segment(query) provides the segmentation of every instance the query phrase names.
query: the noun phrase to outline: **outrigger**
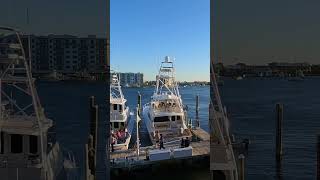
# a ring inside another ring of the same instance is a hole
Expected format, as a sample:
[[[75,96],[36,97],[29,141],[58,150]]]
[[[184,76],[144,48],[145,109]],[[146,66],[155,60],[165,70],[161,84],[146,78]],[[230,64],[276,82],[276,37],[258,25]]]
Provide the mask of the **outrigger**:
[[[26,58],[25,52],[19,32],[12,28],[4,27],[0,27],[0,31],[4,31],[0,36],[0,169],[1,179],[18,179],[22,178],[36,180],[51,180],[60,179],[65,177],[78,176],[73,171],[71,175],[69,169],[75,169],[76,165],[72,153],[68,152],[68,159],[64,158],[64,153],[58,142],[48,133],[53,127],[53,121],[45,116],[44,110],[41,104],[34,84],[35,80],[32,76],[29,64]]]

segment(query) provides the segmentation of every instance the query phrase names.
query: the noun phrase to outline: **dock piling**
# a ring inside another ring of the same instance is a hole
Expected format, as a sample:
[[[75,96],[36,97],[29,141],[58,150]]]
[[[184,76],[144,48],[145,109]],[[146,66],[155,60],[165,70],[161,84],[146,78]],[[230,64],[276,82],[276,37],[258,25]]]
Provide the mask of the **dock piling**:
[[[138,113],[140,117],[141,115],[142,109],[141,96],[140,92],[138,92],[138,108],[139,106]]]
[[[245,180],[245,156],[242,154],[240,154],[238,158],[239,160],[239,180]]]
[[[89,131],[88,142],[85,147],[86,149],[86,157],[87,163],[86,161],[87,166],[86,173],[86,179],[93,180],[91,179],[95,179],[96,167],[96,162],[97,156],[96,152],[97,148],[97,143],[98,123],[98,116],[99,110],[98,105],[95,105],[95,97],[93,96],[92,95],[89,99],[89,129],[90,127]]]
[[[98,106],[94,104],[95,102],[95,97],[91,96],[93,97],[90,97],[90,133],[93,137],[93,147],[97,148],[96,147],[97,141],[97,131],[98,115]]]
[[[276,136],[276,162],[281,161],[282,155],[282,129],[283,113],[283,105],[281,104],[277,104],[276,107],[277,118]]]
[[[196,98],[196,127],[199,128],[200,128],[199,113],[199,95],[197,95]]]
[[[89,99],[89,108],[91,109],[95,104],[95,97],[93,96],[92,95]]]
[[[136,124],[136,141],[137,149],[136,153],[137,157],[137,160],[139,160],[140,150],[140,146],[139,131],[139,121],[140,117],[138,113],[139,113],[140,107],[139,103],[137,109]]]
[[[276,139],[276,169],[278,176],[280,176],[282,156],[283,155],[282,146],[282,131],[283,113],[283,104],[277,103],[279,104],[276,104]]]
[[[320,180],[320,135],[318,135],[317,138],[317,180]]]

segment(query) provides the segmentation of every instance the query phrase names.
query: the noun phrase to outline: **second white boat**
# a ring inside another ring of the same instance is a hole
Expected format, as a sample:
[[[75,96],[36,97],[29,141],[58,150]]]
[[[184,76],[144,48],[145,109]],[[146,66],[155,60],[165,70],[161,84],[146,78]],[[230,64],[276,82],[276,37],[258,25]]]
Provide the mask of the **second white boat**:
[[[113,72],[111,76],[110,91],[110,118],[111,140],[110,149],[114,151],[122,150],[126,150],[128,149],[132,133],[134,126],[134,122],[130,117],[129,107],[128,107],[126,103],[128,101],[125,99],[121,89],[119,74],[114,73]]]

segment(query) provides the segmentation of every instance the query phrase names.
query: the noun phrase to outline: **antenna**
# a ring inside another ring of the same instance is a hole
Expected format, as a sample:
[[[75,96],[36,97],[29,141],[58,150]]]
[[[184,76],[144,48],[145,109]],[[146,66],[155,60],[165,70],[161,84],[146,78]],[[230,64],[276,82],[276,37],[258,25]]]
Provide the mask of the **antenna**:
[[[32,72],[32,67],[31,52],[31,33],[29,23],[30,22],[29,19],[29,8],[27,8],[27,14],[26,18],[28,19],[26,19],[28,31],[29,31],[28,34],[29,32],[28,39],[28,53],[29,67],[31,74]]]
[[[169,56],[165,56],[165,61],[166,63],[170,62],[170,60]]]

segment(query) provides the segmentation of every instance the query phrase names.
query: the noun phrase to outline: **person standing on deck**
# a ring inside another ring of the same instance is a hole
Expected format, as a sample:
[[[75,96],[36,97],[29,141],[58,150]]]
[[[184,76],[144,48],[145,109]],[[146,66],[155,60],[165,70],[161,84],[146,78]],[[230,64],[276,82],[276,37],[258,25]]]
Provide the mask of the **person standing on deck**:
[[[183,137],[181,140],[181,148],[184,148],[185,146],[185,141]]]
[[[160,132],[156,131],[155,136],[155,140],[156,144],[155,145],[157,149],[158,147],[158,146],[160,139],[159,133]]]
[[[111,138],[112,139],[111,142],[111,151],[114,152],[114,144],[116,143],[116,139],[113,134]]]
[[[190,143],[190,141],[188,137],[186,137],[185,141],[184,144],[185,142],[184,147],[189,147]]]
[[[164,144],[163,136],[164,135],[160,134],[160,151],[162,148],[165,149]]]

